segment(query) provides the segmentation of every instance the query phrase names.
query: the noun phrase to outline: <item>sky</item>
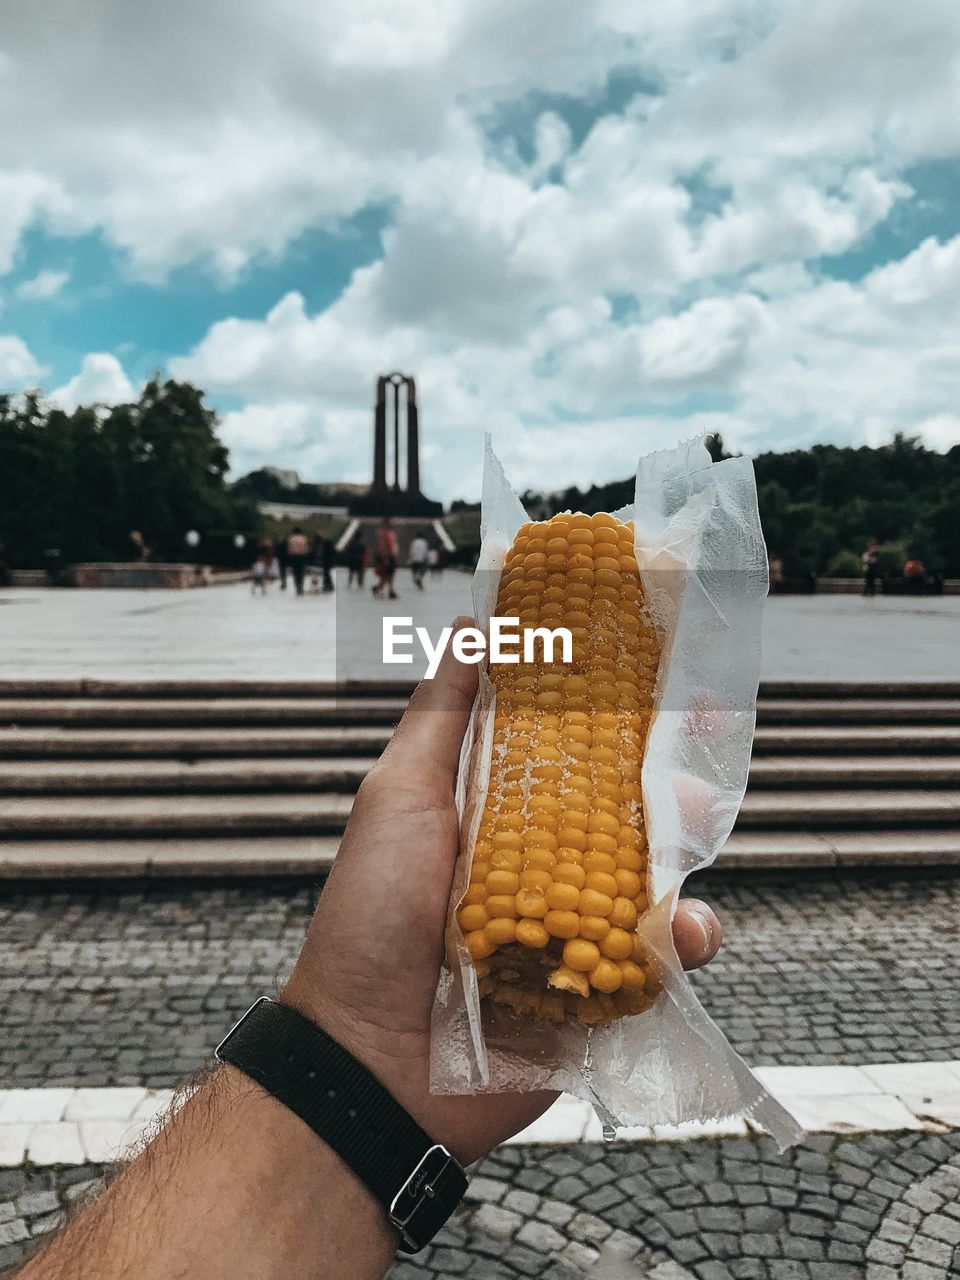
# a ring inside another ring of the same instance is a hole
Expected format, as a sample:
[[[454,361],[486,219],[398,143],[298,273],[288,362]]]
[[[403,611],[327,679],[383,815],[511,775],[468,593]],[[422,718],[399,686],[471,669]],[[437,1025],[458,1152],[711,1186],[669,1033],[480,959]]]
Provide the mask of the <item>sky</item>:
[[[746,453],[826,442],[880,445],[901,429],[942,450],[960,441],[960,8],[954,0],[679,0],[657,5],[624,0],[280,0],[170,0],[161,9],[120,0],[3,0],[0,27],[0,391],[41,387],[60,405],[123,402],[155,371],[196,382],[218,408],[235,475],[272,462],[315,482],[369,478],[374,380],[394,368],[416,376],[421,410],[424,490],[441,500],[479,496],[483,430],[489,430],[516,488],[552,489],[624,477],[642,453],[709,431]]]

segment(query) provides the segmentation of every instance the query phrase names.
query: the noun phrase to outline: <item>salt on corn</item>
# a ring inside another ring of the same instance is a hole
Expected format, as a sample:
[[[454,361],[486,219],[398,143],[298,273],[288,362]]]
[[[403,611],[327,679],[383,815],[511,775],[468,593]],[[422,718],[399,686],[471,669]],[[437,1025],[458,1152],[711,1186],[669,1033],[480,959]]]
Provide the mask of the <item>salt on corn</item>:
[[[478,973],[481,996],[514,1010],[559,1021],[571,1016],[591,1025],[648,1009],[659,986],[635,927],[646,907],[646,851],[640,773],[660,655],[659,640],[646,612],[634,547],[634,527],[609,515],[564,514],[521,527],[503,565],[496,610],[498,617],[519,617],[521,629],[567,627],[573,638],[572,663],[544,662],[542,650],[533,663],[491,665],[496,703],[489,787],[479,826],[468,888],[457,910],[457,920]]]

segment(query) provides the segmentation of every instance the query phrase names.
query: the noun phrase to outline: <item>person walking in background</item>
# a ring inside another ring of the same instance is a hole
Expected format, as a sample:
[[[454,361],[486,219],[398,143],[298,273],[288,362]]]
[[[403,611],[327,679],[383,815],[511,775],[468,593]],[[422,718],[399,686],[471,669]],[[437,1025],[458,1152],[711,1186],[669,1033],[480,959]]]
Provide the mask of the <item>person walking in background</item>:
[[[281,536],[277,541],[275,545],[275,557],[278,568],[278,573],[280,584],[280,589],[285,590],[287,586],[287,573],[288,569],[287,550],[287,540],[286,536]]]
[[[427,567],[427,560],[429,552],[429,546],[425,537],[420,533],[411,541],[409,552],[409,563],[414,583],[419,590],[423,591],[423,582]]]
[[[333,538],[328,535],[323,538],[320,553],[320,560],[324,593],[333,592],[335,588],[333,576],[333,570],[336,560],[336,548]]]
[[[320,533],[316,533],[313,538],[308,569],[310,577],[310,593],[321,593],[321,574],[325,539]]]
[[[286,560],[293,578],[296,594],[302,597],[304,590],[304,582],[307,563],[310,551],[310,544],[301,527],[297,525],[286,540]]]
[[[346,559],[348,570],[347,587],[351,587],[355,578],[359,588],[363,590],[367,565],[367,548],[361,532],[357,528],[346,549]]]
[[[911,557],[905,563],[902,570],[906,592],[913,595],[919,595],[924,593],[926,588],[926,571],[924,563],[919,558]]]
[[[398,598],[394,588],[394,581],[398,560],[398,541],[396,533],[392,528],[390,518],[385,516],[377,533],[376,556],[377,571],[379,579],[378,585],[372,589],[375,596],[381,597],[385,586],[388,590],[390,599],[394,600]]]
[[[780,591],[784,580],[782,559],[777,552],[771,551],[768,556],[768,567],[769,589],[770,595]]]
[[[428,551],[427,558],[427,565],[432,577],[439,577],[440,554],[436,545],[431,545]]]
[[[253,563],[251,570],[252,594],[256,595],[259,589],[260,594],[265,596],[267,592],[267,585],[268,563],[265,554],[259,553]]]
[[[879,573],[880,554],[878,540],[874,537],[870,537],[865,551],[862,557],[864,576],[864,595],[872,597],[876,594],[876,584]]]

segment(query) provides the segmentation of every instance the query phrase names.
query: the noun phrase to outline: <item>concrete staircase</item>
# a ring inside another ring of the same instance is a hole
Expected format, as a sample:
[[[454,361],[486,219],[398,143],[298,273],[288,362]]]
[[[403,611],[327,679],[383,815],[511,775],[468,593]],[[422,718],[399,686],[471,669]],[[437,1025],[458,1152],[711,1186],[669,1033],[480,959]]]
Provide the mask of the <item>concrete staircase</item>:
[[[327,684],[91,681],[0,682],[0,878],[294,874],[321,875],[330,866],[358,784],[389,738],[410,693],[408,684],[339,686]],[[960,685],[830,685],[778,683],[764,685],[758,707],[758,727],[750,783],[736,831],[721,855],[721,866],[960,865]]]

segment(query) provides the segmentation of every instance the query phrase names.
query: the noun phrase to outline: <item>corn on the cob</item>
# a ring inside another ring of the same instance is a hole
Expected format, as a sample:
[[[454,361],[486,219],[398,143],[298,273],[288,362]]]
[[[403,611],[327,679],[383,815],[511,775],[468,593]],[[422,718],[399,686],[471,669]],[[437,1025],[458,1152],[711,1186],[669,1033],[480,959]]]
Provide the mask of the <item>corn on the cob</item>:
[[[603,1022],[648,1008],[658,984],[636,931],[638,917],[646,908],[646,842],[641,803],[640,772],[660,651],[657,635],[645,613],[631,524],[606,515],[564,514],[522,526],[506,559],[500,581],[496,615],[519,618],[521,629],[567,627],[573,638],[573,662],[494,664],[490,669],[496,704],[489,788],[479,827],[468,888],[456,916],[479,977],[481,995],[515,1010],[559,1021],[571,1015],[586,1023]]]

